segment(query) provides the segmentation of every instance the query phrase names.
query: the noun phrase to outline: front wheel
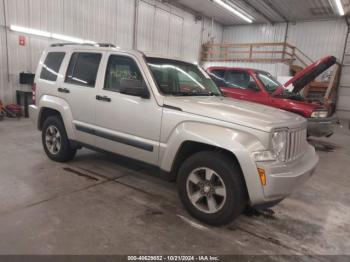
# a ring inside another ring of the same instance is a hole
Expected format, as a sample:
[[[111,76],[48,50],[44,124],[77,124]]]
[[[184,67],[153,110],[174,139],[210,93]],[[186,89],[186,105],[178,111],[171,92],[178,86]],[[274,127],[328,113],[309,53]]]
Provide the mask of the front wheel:
[[[59,162],[66,162],[73,159],[77,151],[76,149],[71,147],[64,125],[62,121],[58,116],[52,116],[47,118],[44,122],[42,132],[42,141],[44,149],[48,157],[52,160]]]
[[[179,196],[184,206],[192,216],[205,223],[217,226],[226,224],[230,222],[240,215],[244,209],[247,203],[247,196],[246,189],[241,172],[234,160],[222,153],[218,152],[200,152],[190,157],[184,162],[179,171],[178,182],[178,188]]]

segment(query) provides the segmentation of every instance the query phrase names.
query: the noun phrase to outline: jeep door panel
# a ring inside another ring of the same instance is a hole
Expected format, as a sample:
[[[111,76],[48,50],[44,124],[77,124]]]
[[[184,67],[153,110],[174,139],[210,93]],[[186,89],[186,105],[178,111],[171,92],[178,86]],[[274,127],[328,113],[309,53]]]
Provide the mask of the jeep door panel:
[[[139,80],[146,84],[145,77],[138,62],[133,56],[112,54],[104,59],[103,64],[105,70],[104,77],[104,81],[100,82],[97,91],[97,95],[100,99],[95,99],[96,125],[96,146],[118,154],[120,154],[152,164],[157,164],[158,160],[159,142],[162,112],[162,108],[158,106],[153,96],[148,99],[124,94],[120,93],[120,84],[121,80]]]
[[[70,106],[73,118],[73,125],[76,131],[76,140],[94,146],[95,144],[95,137],[91,131],[95,122],[95,107],[96,87],[101,69],[100,64],[103,56],[103,52],[93,52],[86,51],[82,52],[72,52],[70,59],[67,62],[65,76],[63,80],[58,87],[59,96],[67,101]]]

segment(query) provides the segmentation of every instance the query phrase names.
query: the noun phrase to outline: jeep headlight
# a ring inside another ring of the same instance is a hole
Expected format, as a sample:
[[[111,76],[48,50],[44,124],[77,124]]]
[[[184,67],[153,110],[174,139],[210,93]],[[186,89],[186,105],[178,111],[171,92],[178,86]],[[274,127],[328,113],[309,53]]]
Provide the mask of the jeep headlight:
[[[279,160],[283,162],[286,160],[287,142],[288,131],[286,130],[277,130],[279,131],[274,131],[272,135],[272,146],[271,151],[274,157]]]
[[[314,111],[311,116],[311,118],[324,118],[328,117],[328,111],[326,110],[316,110],[318,111]]]

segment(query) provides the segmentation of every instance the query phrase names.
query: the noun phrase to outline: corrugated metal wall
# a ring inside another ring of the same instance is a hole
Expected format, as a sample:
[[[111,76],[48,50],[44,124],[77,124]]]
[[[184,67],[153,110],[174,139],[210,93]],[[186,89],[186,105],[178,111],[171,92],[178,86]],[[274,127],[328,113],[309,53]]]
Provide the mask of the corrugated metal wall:
[[[338,112],[338,116],[343,119],[350,119],[350,33],[349,31],[345,50],[342,68],[342,72],[340,82],[340,89],[337,108]]]
[[[202,21],[195,21],[193,14],[190,13],[173,6],[164,4],[154,0],[141,0],[139,4],[138,15],[137,38],[137,48],[142,51],[174,57],[178,57],[183,58],[189,61],[197,61],[202,43],[208,41],[212,36],[215,42],[221,43],[223,34],[223,27],[219,24],[215,22],[212,29],[211,20],[204,17]]]
[[[3,100],[5,96],[5,88],[7,84],[7,60],[6,56],[5,31],[5,27],[4,10],[3,2],[1,0],[0,3],[0,100]]]
[[[268,24],[260,25],[247,25],[230,27],[226,27],[224,30],[223,43],[246,43],[269,42],[283,42],[284,40],[286,29],[286,23],[280,23],[275,25],[266,25]]]
[[[328,55],[333,55],[337,57],[340,62],[343,56],[344,45],[346,40],[347,28],[347,23],[342,19],[340,20],[321,21],[315,22],[306,22],[293,24],[289,24],[288,37],[287,41],[291,44],[294,45],[300,49],[310,57],[311,59],[316,60],[323,56]]]
[[[204,22],[206,18],[202,21],[196,21],[193,14],[175,7],[161,3],[155,0],[140,0],[136,13],[135,10],[135,0],[13,0],[5,0],[7,22],[8,26],[12,24],[81,38],[98,42],[107,42],[114,43],[123,48],[128,49],[133,48],[134,34],[134,19],[137,12],[138,22],[136,27],[137,37],[137,48],[144,51],[165,55],[185,58],[190,61],[198,61],[201,44],[205,39],[208,23]],[[32,36],[27,36],[27,44],[23,47],[18,45],[18,34],[8,30],[10,70],[9,69],[10,82],[7,81],[5,37],[2,0],[0,0],[0,39],[1,43],[0,54],[1,69],[0,80],[0,98],[8,102],[13,102],[15,90],[20,89],[30,90],[30,87],[18,85],[18,74],[23,71],[34,72],[43,49],[53,41],[48,39]],[[215,23],[213,35],[221,42],[223,30],[222,26]]]

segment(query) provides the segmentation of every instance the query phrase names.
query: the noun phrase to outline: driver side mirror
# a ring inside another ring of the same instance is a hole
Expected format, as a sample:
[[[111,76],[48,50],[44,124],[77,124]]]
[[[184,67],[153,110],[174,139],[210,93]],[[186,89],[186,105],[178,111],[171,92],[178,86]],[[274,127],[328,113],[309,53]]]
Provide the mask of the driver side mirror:
[[[149,92],[141,80],[127,79],[122,79],[120,82],[120,93],[128,95],[140,97],[145,99],[149,99],[150,98],[150,94]]]

